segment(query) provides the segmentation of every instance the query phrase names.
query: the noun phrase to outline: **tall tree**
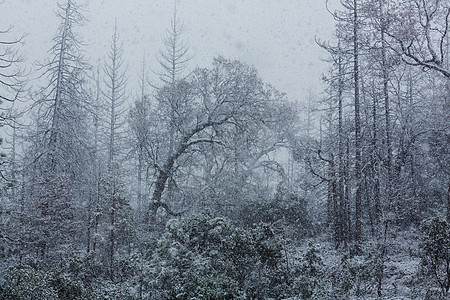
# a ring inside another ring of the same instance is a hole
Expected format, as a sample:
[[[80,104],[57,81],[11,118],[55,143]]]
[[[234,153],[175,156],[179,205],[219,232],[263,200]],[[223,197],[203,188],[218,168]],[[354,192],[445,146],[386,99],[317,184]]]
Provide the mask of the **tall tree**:
[[[90,108],[90,115],[92,119],[92,125],[90,129],[90,134],[92,138],[92,142],[90,154],[90,160],[92,164],[92,174],[90,180],[90,193],[89,200],[87,204],[87,253],[93,253],[93,257],[95,258],[97,249],[99,220],[102,212],[100,199],[101,191],[100,178],[102,165],[100,143],[100,129],[102,116],[101,112],[103,107],[102,95],[100,83],[100,69],[98,66],[92,77],[95,83],[95,85],[90,93],[92,101]]]
[[[339,22],[338,26],[343,41],[346,45],[342,45],[342,47],[347,47],[346,52],[351,56],[353,87],[354,123],[355,162],[354,166],[355,192],[355,204],[353,237],[357,245],[362,238],[362,186],[363,186],[361,169],[362,165],[361,117],[361,99],[360,84],[361,86],[360,62],[361,42],[362,44],[361,32],[363,24],[363,16],[361,15],[362,1],[358,0],[341,0],[340,3],[343,7],[343,11],[338,11],[332,12],[333,17]]]
[[[12,125],[14,131],[16,127],[16,117],[12,109],[12,104],[24,95],[26,83],[26,75],[22,65],[24,58],[19,51],[20,50],[19,46],[24,43],[24,35],[17,39],[9,37],[11,36],[13,27],[11,26],[5,30],[0,30],[0,114],[0,127],[7,125]],[[0,181],[6,180],[9,181],[13,179],[7,179],[5,167],[7,163],[2,157],[0,160]],[[0,139],[0,144],[1,146],[4,140]],[[15,138],[15,131],[13,134],[13,138]],[[11,176],[15,176],[14,171]]]
[[[85,120],[86,95],[84,91],[85,72],[90,67],[84,62],[81,48],[82,44],[78,39],[74,28],[82,23],[84,19],[74,1],[68,0],[65,5],[60,5],[57,14],[61,21],[58,32],[53,40],[54,44],[50,51],[52,55],[50,61],[42,66],[43,76],[48,79],[48,83],[37,95],[38,99],[34,104],[36,115],[35,135],[31,138],[32,144],[29,150],[31,161],[28,171],[27,185],[30,190],[28,194],[29,201],[27,209],[32,217],[29,221],[33,222],[30,229],[34,238],[33,242],[44,256],[52,255],[50,250],[61,249],[68,246],[74,238],[81,238],[81,231],[77,231],[74,222],[78,217],[76,208],[81,204],[80,200],[84,198],[83,189],[85,169],[90,165],[86,162],[87,154],[87,147],[82,138],[86,135]]]
[[[115,22],[113,37],[112,35],[111,47],[104,65],[105,78],[104,82],[105,86],[103,93],[107,107],[106,116],[108,126],[106,136],[107,140],[106,145],[108,153],[107,171],[103,179],[103,187],[104,197],[106,201],[106,214],[108,215],[109,229],[107,247],[110,279],[114,281],[114,258],[117,246],[118,232],[118,221],[126,216],[121,216],[126,205],[126,201],[124,197],[120,181],[121,176],[120,171],[119,156],[123,150],[123,128],[125,121],[123,117],[125,113],[126,89],[127,80],[124,68],[123,53],[123,48],[122,44],[119,40],[117,25]]]
[[[197,153],[195,149],[201,145],[208,144],[228,145],[235,134],[229,130],[233,130],[238,126],[244,132],[250,128],[248,124],[261,124],[268,120],[263,117],[265,111],[269,117],[274,110],[270,111],[271,103],[276,103],[279,96],[264,85],[254,69],[236,61],[231,61],[218,57],[214,62],[212,69],[198,69],[189,77],[185,80],[177,81],[174,92],[171,86],[167,86],[159,93],[177,93],[177,97],[181,100],[177,110],[176,129],[176,137],[174,151],[156,152],[151,154],[157,171],[155,186],[148,212],[155,213],[158,208],[162,207],[170,214],[178,216],[179,212],[174,212],[162,199],[169,177],[175,170],[175,164],[180,162],[182,158],[188,159],[191,153]],[[154,149],[161,149],[164,147],[155,147]]]
[[[110,50],[105,61],[103,69],[105,74],[103,94],[105,98],[107,108],[106,117],[108,121],[107,138],[108,160],[108,164],[111,165],[117,161],[121,146],[124,121],[123,116],[125,112],[126,91],[127,77],[124,69],[123,50],[123,44],[120,42],[118,33],[117,24],[115,23]]]
[[[163,86],[172,86],[171,93],[157,93],[156,98],[160,106],[167,114],[169,133],[168,131],[169,146],[168,144],[170,155],[174,152],[176,133],[176,114],[177,108],[181,103],[182,99],[179,99],[174,87],[177,81],[186,78],[186,73],[187,65],[191,58],[189,51],[189,44],[182,39],[182,23],[177,16],[177,10],[176,1],[174,1],[174,8],[173,15],[170,26],[166,31],[162,38],[163,48],[159,54],[158,60],[161,70],[158,74]],[[174,198],[174,189],[175,183],[171,175],[169,178],[168,197],[170,199]]]
[[[145,163],[147,156],[146,152],[150,141],[151,131],[152,127],[151,120],[153,112],[150,96],[147,90],[147,81],[145,59],[142,65],[142,71],[139,80],[140,93],[132,105],[129,112],[128,118],[131,134],[132,151],[137,157],[137,194],[138,214],[140,215],[145,211],[144,204],[144,200],[146,199],[148,186],[147,185],[148,172],[145,172]]]
[[[390,68],[388,60],[386,33],[388,29],[390,20],[388,19],[387,12],[389,8],[389,1],[379,1],[379,15],[380,25],[379,29],[381,42],[381,64],[383,84],[384,112],[385,120],[385,124],[386,156],[387,182],[386,180],[387,196],[387,202],[391,203],[393,195],[393,190],[392,159],[392,152],[391,129],[391,115],[389,91],[388,90]],[[381,205],[377,204],[376,213],[377,220],[379,220],[381,215],[380,206]]]
[[[10,216],[14,209],[12,208],[19,208],[16,192],[18,188],[17,179],[16,136],[17,123],[15,114],[12,108],[12,104],[17,100],[21,98],[25,89],[25,73],[22,67],[22,63],[24,59],[19,50],[19,46],[24,42],[24,35],[18,39],[10,37],[13,28],[11,26],[5,30],[0,30],[0,129],[6,125],[12,126],[12,133],[11,154],[9,157],[2,151],[5,147],[3,138],[0,138],[0,145],[2,150],[0,154],[0,247],[5,253],[15,246],[17,246],[13,236],[15,227],[10,220]]]
[[[345,137],[348,133],[348,124],[345,124],[346,112],[345,107],[348,106],[345,98],[347,93],[350,88],[346,80],[352,73],[349,69],[351,66],[351,58],[348,53],[350,52],[345,46],[345,38],[346,34],[341,20],[337,25],[336,34],[337,44],[333,45],[328,43],[318,42],[319,46],[323,48],[329,53],[331,57],[330,61],[333,65],[329,75],[324,77],[325,82],[329,84],[329,91],[330,97],[328,105],[328,114],[337,109],[337,125],[334,124],[336,116],[328,116],[330,134],[327,138],[333,140],[337,140],[337,151],[331,156],[337,156],[335,160],[326,159],[319,153],[319,158],[328,164],[337,164],[336,173],[330,174],[326,180],[330,186],[333,182],[336,188],[329,189],[334,191],[330,196],[330,201],[334,203],[332,212],[330,212],[330,217],[334,224],[334,232],[335,246],[338,247],[343,242],[346,247],[351,238],[350,233],[351,228],[350,224],[349,199],[347,183],[348,185],[346,166],[348,164],[345,153],[346,144]],[[321,145],[320,151],[325,152]],[[335,143],[331,142],[333,148]],[[336,129],[331,129],[335,125]],[[332,148],[327,151],[332,152]]]
[[[362,212],[362,197],[361,152],[361,128],[360,105],[360,86],[359,53],[359,32],[360,28],[359,13],[359,6],[357,0],[353,0],[353,4],[346,7],[351,10],[353,17],[352,22],[353,34],[352,38],[353,46],[353,60],[354,94],[355,124],[355,173],[357,188],[356,186],[355,203],[355,239],[358,243],[361,238],[362,232],[361,214]]]

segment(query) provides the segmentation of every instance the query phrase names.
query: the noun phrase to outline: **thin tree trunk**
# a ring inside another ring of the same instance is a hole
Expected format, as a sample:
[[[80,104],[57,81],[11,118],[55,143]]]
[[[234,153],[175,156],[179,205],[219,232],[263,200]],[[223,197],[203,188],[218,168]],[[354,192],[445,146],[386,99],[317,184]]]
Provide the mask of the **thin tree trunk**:
[[[55,153],[57,146],[57,138],[59,129],[60,115],[60,110],[62,99],[62,95],[63,89],[62,85],[63,79],[63,66],[65,62],[67,35],[70,23],[70,19],[71,1],[68,1],[67,6],[65,10],[65,16],[63,29],[61,39],[61,44],[59,52],[59,56],[57,77],[55,91],[54,110],[53,112],[52,125],[50,133],[50,152],[53,157],[51,159],[51,170],[54,170],[56,162],[55,159]]]
[[[137,181],[138,189],[137,199],[138,201],[138,209],[139,213],[141,213],[143,208],[142,186],[142,182],[143,164],[144,164],[143,159],[143,151],[142,146],[140,146],[138,152],[139,150],[138,157],[138,172],[137,177],[138,183]]]
[[[358,9],[357,0],[352,1],[354,5],[353,12],[353,58],[354,92],[355,120],[355,175],[356,183],[355,206],[355,226],[354,237],[357,247],[362,237],[362,225],[361,218],[362,206],[361,171],[361,142],[360,107],[360,100],[359,77],[359,45],[358,16]]]
[[[392,152],[391,139],[390,102],[388,88],[389,77],[387,61],[386,54],[386,46],[387,48],[385,37],[386,25],[384,19],[384,11],[381,6],[382,19],[381,32],[381,45],[382,65],[383,87],[384,104],[385,112],[386,150],[387,154],[386,158],[387,180],[386,184],[387,194],[387,203],[392,203],[392,166]],[[379,213],[381,217],[381,209]]]
[[[345,246],[347,247],[349,242],[352,235],[352,230],[350,214],[350,193],[351,195],[350,188],[350,141],[348,137],[346,140],[346,154],[344,174],[344,189],[345,213],[345,217],[344,219],[346,220],[345,227],[345,233],[346,237],[345,242],[346,242]]]
[[[448,186],[447,201],[447,222],[450,223],[450,182],[449,180]]]
[[[344,149],[343,114],[343,97],[344,83],[343,79],[344,75],[341,48],[340,44],[342,40],[338,39],[338,49],[339,53],[338,60],[338,171],[337,190],[337,194],[339,201],[339,226],[340,235],[342,240],[348,239],[345,233],[345,229],[347,221],[346,219],[347,215],[345,210],[346,210],[345,192],[344,187],[345,182]]]
[[[375,226],[379,225],[381,218],[381,211],[379,179],[379,175],[377,155],[377,137],[378,139],[377,133],[378,129],[377,128],[377,104],[378,106],[377,95],[375,90],[373,94],[372,111],[372,134],[371,165],[371,171],[373,178],[373,190]],[[375,84],[372,85],[375,86]]]

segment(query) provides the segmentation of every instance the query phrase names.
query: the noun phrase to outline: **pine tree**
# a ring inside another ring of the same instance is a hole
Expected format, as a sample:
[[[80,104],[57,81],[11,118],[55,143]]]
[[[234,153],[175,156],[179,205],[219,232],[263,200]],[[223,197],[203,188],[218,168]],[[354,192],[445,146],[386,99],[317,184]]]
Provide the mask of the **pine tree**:
[[[60,5],[57,15],[62,21],[50,52],[52,56],[49,62],[41,66],[43,77],[48,79],[48,84],[40,90],[33,106],[36,118],[35,129],[30,137],[31,143],[28,153],[31,159],[29,166],[26,170],[26,211],[30,216],[24,215],[24,220],[28,223],[32,238],[31,242],[39,251],[42,256],[47,257],[57,254],[54,250],[72,249],[74,239],[81,238],[81,232],[75,224],[79,216],[77,211],[83,198],[84,175],[88,164],[87,145],[83,142],[83,138],[86,134],[85,110],[86,96],[84,89],[85,71],[90,68],[83,60],[81,49],[82,44],[77,38],[74,26],[81,25],[84,19],[74,1],[68,0],[65,5]],[[57,255],[69,255],[66,251]]]

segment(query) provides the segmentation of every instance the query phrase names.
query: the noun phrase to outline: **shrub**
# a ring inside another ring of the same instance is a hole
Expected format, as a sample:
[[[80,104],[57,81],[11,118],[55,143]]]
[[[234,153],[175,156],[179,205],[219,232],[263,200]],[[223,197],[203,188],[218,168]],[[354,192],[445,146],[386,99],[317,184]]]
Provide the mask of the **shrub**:
[[[421,271],[422,275],[430,279],[439,287],[442,298],[444,298],[448,296],[450,285],[450,226],[446,221],[436,217],[423,223],[421,227],[423,237],[420,244],[421,266]]]
[[[246,226],[250,226],[253,224],[263,223],[272,224],[277,227],[278,230],[283,231],[284,235],[296,239],[298,239],[310,236],[313,230],[312,224],[308,216],[307,204],[306,200],[291,192],[282,184],[280,183],[274,196],[265,198],[257,198],[243,202],[240,208],[237,218],[239,222]]]
[[[39,271],[25,264],[18,264],[18,265],[8,268],[3,282],[0,287],[0,299],[58,299],[58,294],[50,285],[48,277],[41,271]]]
[[[83,281],[82,271],[80,271],[81,265],[76,265],[78,261],[73,259],[47,270],[42,266],[40,261],[36,261],[25,259],[24,262],[19,262],[9,267],[5,273],[3,281],[0,285],[0,299],[68,299],[85,299],[92,298],[90,293]]]
[[[159,242],[152,261],[153,265],[153,289],[157,290],[156,298],[175,299],[191,299],[195,298],[214,299],[258,298],[277,297],[282,290],[288,275],[282,254],[282,242],[269,225],[262,224],[251,229],[246,229],[234,226],[226,219],[213,217],[208,211],[181,221],[173,220],[168,223],[165,232]]]
[[[324,264],[322,258],[319,253],[319,249],[310,242],[308,245],[308,248],[303,257],[301,265],[295,270],[296,274],[295,278],[295,289],[296,293],[300,295],[302,299],[321,299],[326,298],[326,293],[324,283],[325,274],[324,269]]]

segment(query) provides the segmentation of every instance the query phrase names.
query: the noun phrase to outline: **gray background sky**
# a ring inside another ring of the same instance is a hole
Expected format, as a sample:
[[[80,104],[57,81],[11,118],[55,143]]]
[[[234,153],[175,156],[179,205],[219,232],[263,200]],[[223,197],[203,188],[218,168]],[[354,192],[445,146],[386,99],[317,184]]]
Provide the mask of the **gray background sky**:
[[[321,74],[327,71],[327,65],[320,60],[327,55],[315,44],[314,35],[327,40],[333,31],[333,23],[325,8],[325,0],[177,0],[178,15],[184,24],[183,38],[191,45],[191,53],[195,55],[190,64],[190,69],[199,66],[209,66],[215,56],[222,55],[228,58],[237,59],[255,66],[263,80],[272,84],[281,91],[286,92],[291,100],[303,101],[310,90],[321,89]],[[173,0],[78,0],[86,10],[84,14],[88,20],[87,24],[79,30],[80,36],[87,45],[86,50],[92,64],[102,60],[109,48],[115,18],[117,18],[120,37],[124,44],[124,57],[129,66],[129,92],[135,87],[144,52],[149,69],[155,72],[159,70],[156,58],[158,51],[162,48],[161,37],[170,24],[170,20],[173,14]],[[0,7],[0,29],[14,24],[14,33],[17,37],[22,33],[27,33],[26,45],[22,48],[28,62],[44,61],[59,23],[55,13],[57,0],[4,0]]]

